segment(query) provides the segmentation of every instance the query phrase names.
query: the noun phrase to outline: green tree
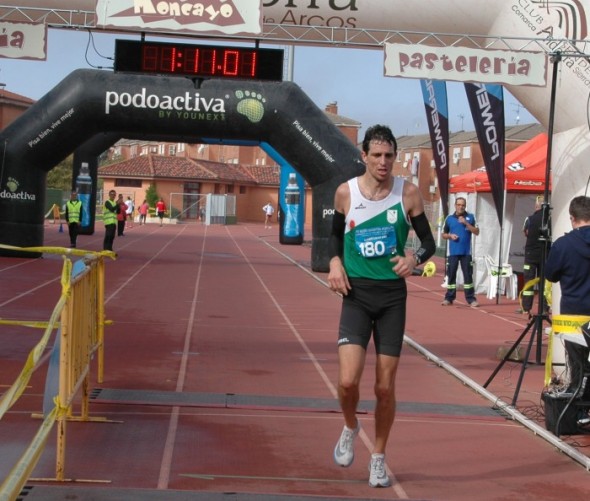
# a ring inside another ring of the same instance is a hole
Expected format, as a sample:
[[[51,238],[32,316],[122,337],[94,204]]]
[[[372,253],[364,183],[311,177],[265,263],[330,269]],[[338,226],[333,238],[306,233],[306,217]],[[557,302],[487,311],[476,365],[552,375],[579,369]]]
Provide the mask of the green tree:
[[[151,184],[150,184],[146,191],[146,199],[150,207],[155,207],[156,204],[160,197],[158,195],[155,185]]]
[[[47,188],[57,189],[65,191],[70,191],[72,187],[73,157],[70,155],[56,166],[52,170],[48,172],[46,184]]]

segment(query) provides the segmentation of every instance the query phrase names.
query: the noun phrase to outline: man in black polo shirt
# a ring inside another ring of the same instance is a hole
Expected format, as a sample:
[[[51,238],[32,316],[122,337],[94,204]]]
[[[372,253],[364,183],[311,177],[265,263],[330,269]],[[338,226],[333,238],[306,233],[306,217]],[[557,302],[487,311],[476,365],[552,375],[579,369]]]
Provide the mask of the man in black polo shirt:
[[[534,279],[539,275],[544,243],[541,239],[542,213],[543,196],[538,196],[535,205],[535,212],[526,218],[523,227],[523,231],[526,237],[523,276],[525,285],[529,281]],[[521,308],[516,312],[530,314],[532,307],[535,294],[535,287],[522,291],[522,301]]]

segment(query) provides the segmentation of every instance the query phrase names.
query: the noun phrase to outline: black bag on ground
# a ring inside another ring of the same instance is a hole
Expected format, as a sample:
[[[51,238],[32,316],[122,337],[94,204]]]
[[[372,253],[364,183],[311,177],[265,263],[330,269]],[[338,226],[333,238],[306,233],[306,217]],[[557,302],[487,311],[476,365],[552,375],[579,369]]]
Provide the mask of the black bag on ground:
[[[559,423],[559,430],[556,430],[558,420],[563,411],[570,400],[572,396],[561,395],[556,393],[542,392],[542,399],[544,403],[545,419],[545,425],[547,430],[556,435],[571,435],[580,433],[577,422],[578,410],[575,401],[571,403],[566,412]]]

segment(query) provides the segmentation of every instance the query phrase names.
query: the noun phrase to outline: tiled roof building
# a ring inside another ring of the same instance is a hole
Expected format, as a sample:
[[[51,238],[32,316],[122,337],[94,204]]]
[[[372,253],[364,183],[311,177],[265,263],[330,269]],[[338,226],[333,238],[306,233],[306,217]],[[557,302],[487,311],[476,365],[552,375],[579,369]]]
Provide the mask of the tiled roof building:
[[[11,92],[4,89],[0,89],[0,128],[5,128],[29,108],[35,101],[24,96]]]
[[[151,178],[156,181],[174,178],[178,180],[194,181],[203,180],[230,183],[257,184],[257,179],[250,171],[248,167],[237,164],[228,164],[217,162],[180,157],[174,157],[152,154],[148,154],[129,159],[124,161],[100,167],[99,172],[101,178]],[[263,166],[254,171],[261,174],[268,169]],[[278,183],[278,179],[271,176],[265,176],[270,180]]]
[[[110,149],[109,158],[115,162],[99,168],[99,178],[104,179],[104,190],[115,189],[126,197],[131,196],[137,203],[141,203],[149,186],[155,185],[159,196],[172,201],[176,193],[201,194],[234,194],[237,199],[238,219],[243,220],[263,220],[264,215],[260,208],[270,201],[277,207],[280,178],[280,168],[264,151],[255,146],[239,146],[223,144],[188,144],[151,142],[123,139]],[[358,132],[361,126],[359,122],[339,115],[336,101],[325,108],[326,115],[354,144],[358,144]],[[311,192],[306,192],[306,223],[311,224]],[[195,204],[193,199],[181,203]]]

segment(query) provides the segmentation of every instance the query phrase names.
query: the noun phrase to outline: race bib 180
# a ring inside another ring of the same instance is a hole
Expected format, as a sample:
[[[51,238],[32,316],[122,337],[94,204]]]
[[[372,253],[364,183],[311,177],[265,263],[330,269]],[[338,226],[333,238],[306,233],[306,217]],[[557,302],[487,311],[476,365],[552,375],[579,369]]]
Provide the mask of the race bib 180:
[[[394,227],[378,227],[376,228],[356,229],[355,236],[355,246],[358,253],[366,258],[374,258],[395,253],[397,240]]]

